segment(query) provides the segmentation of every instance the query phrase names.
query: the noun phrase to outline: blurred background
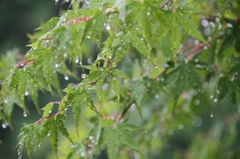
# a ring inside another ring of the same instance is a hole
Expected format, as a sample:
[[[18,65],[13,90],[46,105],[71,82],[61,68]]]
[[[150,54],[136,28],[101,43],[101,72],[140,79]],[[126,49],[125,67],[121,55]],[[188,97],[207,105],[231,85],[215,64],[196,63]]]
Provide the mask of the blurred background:
[[[25,0],[13,0],[9,1],[1,0],[0,3],[0,52],[0,58],[5,54],[12,52],[13,49],[17,56],[25,55],[29,48],[25,46],[30,42],[27,34],[33,34],[35,28],[36,28],[50,19],[51,17],[58,16],[60,10],[67,8],[69,4],[56,4],[54,0],[43,0],[39,1]],[[17,151],[16,147],[17,143],[17,136],[19,133],[23,123],[29,123],[33,122],[41,116],[37,114],[36,110],[31,102],[26,104],[34,107],[29,107],[31,113],[28,118],[24,118],[22,110],[15,106],[13,112],[12,119],[13,123],[13,131],[8,127],[4,129],[1,126],[0,131],[0,159],[17,159]],[[41,151],[31,157],[41,159],[45,158],[49,150],[51,150],[49,146],[44,146],[43,154]],[[49,100],[41,98],[43,99],[39,100],[40,105],[44,105]]]

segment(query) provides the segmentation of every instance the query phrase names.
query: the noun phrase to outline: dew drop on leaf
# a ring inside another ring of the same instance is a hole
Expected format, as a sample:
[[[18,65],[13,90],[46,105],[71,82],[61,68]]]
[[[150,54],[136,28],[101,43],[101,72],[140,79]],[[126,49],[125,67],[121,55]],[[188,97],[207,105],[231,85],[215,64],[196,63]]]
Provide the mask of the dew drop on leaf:
[[[147,12],[148,17],[150,14],[150,12]]]
[[[194,105],[199,105],[200,104],[200,100],[199,99],[195,99],[194,101]]]
[[[58,68],[59,66],[59,64],[55,64],[55,67]]]
[[[25,117],[27,117],[27,114],[24,110],[23,115]]]
[[[79,58],[76,58],[75,61],[75,63],[79,63]]]
[[[158,68],[158,66],[156,65],[153,67]]]
[[[89,136],[89,140],[93,140],[93,136]]]
[[[207,27],[208,25],[208,20],[205,19],[201,21],[201,25],[204,27]]]
[[[64,78],[66,81],[70,79],[69,78],[68,76],[64,76]]]
[[[192,126],[197,127],[201,126],[202,122],[202,119],[200,117],[196,116],[194,117],[193,118],[191,122]]]
[[[211,113],[210,117],[213,118],[213,113]]]
[[[2,128],[5,129],[7,128],[7,124],[6,123],[2,123]]]
[[[174,130],[170,129],[168,132],[169,135],[173,135],[174,134]]]
[[[29,94],[29,92],[27,91],[25,91],[25,96],[28,96]]]
[[[81,77],[81,78],[85,79],[87,75],[86,74],[82,74]]]
[[[8,102],[7,98],[6,100],[5,98],[4,103],[7,104]]]
[[[178,127],[179,130],[181,130],[185,127],[184,126],[183,124],[179,124]]]
[[[159,97],[158,93],[157,95],[156,93],[155,98],[158,99]]]
[[[194,45],[198,45],[199,44],[199,40],[194,40]]]
[[[66,58],[67,57],[67,53],[65,53],[62,55]]]
[[[161,81],[164,81],[166,79],[162,78],[161,77]]]
[[[214,100],[215,104],[217,101],[216,97]]]

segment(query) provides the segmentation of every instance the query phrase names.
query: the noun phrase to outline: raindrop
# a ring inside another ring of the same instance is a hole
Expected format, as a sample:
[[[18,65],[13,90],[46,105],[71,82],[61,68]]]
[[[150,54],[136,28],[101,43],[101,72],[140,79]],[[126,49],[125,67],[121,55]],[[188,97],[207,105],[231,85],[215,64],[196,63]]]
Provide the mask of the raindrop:
[[[144,41],[144,38],[141,38],[142,41]]]
[[[92,140],[93,138],[93,136],[89,136],[89,139]]]
[[[174,134],[174,130],[170,129],[168,132],[169,135],[173,135]]]
[[[157,95],[156,93],[155,98],[158,99],[159,97],[158,93]]]
[[[203,49],[206,50],[209,48],[206,46],[205,45]]]
[[[213,113],[212,114],[211,112],[210,117],[213,118]]]
[[[6,123],[2,123],[2,128],[5,129],[7,128],[7,124]]]
[[[200,104],[200,100],[199,99],[195,99],[194,101],[194,105],[199,105]]]
[[[195,59],[195,62],[198,62],[198,59]]]
[[[166,79],[162,78],[161,77],[161,81],[164,81]]]
[[[217,101],[216,97],[214,100],[215,104]]]
[[[6,100],[5,98],[4,103],[7,104],[8,102],[7,98]]]
[[[133,111],[137,108],[134,106],[136,106],[134,102],[132,105],[131,103],[130,110]]]
[[[153,67],[158,68],[158,66],[156,65]]]
[[[208,20],[205,19],[201,21],[201,25],[204,27],[207,27],[208,25]]]
[[[88,64],[93,64],[92,60],[89,58],[87,60]]]
[[[183,124],[179,124],[178,127],[179,130],[181,130],[185,127],[184,126]]]
[[[110,24],[107,24],[106,26],[106,30],[110,30],[111,28]]]
[[[232,28],[233,27],[232,24],[228,23],[227,24],[227,28]]]
[[[211,34],[211,30],[208,26],[204,31],[205,36],[206,35],[210,35]]]
[[[41,145],[39,143],[38,148],[41,149]]]
[[[76,58],[75,61],[75,63],[79,63],[79,58]]]
[[[59,64],[55,64],[55,67],[58,68],[59,66]]]
[[[202,119],[200,117],[196,116],[194,117],[193,118],[191,122],[192,126],[197,127],[201,126],[202,122]]]
[[[25,117],[27,117],[27,114],[24,110],[23,115]]]
[[[25,96],[28,96],[29,94],[29,92],[27,91],[25,91]]]
[[[210,95],[211,100],[213,97],[213,95]]]
[[[199,40],[194,40],[194,45],[198,45],[199,44]]]
[[[219,17],[215,18],[215,22],[219,22],[221,20],[218,18]]]
[[[86,38],[90,39],[90,36],[86,36]]]
[[[106,90],[108,88],[108,84],[103,84],[102,86],[102,90]]]
[[[52,112],[50,109],[49,114]]]
[[[50,136],[50,133],[48,133],[47,136]]]
[[[85,79],[87,75],[86,74],[82,74],[81,77],[81,78]]]
[[[67,56],[67,52],[66,54],[65,52],[63,56],[66,58]]]
[[[59,0],[55,0],[56,4]]]
[[[209,23],[212,28],[216,27],[214,26],[216,25],[212,22]]]
[[[64,78],[65,80],[69,80],[69,77],[65,75]]]

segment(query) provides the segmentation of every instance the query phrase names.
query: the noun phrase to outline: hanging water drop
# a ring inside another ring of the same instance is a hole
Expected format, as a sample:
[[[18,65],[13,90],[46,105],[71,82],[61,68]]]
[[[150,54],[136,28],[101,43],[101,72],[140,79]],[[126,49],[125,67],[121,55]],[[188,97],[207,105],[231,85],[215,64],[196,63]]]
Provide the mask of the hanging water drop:
[[[155,98],[158,99],[159,97],[158,93],[157,95],[156,93]]]
[[[150,14],[150,12],[147,12],[148,17]]]
[[[213,113],[211,113],[210,117],[213,118]]]
[[[67,53],[65,53],[62,55],[66,58],[67,57]]]
[[[76,58],[75,61],[75,63],[79,63],[79,58]]]
[[[174,130],[170,129],[168,132],[169,135],[173,135],[174,134]]]
[[[164,81],[166,79],[162,78],[161,77],[161,81]]]
[[[194,117],[193,118],[191,122],[192,126],[197,127],[201,126],[202,122],[202,119],[200,117],[196,116]]]
[[[5,129],[7,128],[7,124],[6,123],[2,123],[2,128]]]
[[[153,67],[158,68],[158,66],[156,65]]]
[[[27,114],[24,110],[23,115],[25,117],[27,117]]]
[[[7,104],[8,102],[7,98],[6,100],[5,98],[4,103]]]
[[[106,30],[110,30],[111,28],[110,24],[106,24]]]
[[[66,81],[70,79],[69,78],[68,76],[64,76],[64,78]]]
[[[179,130],[181,130],[185,127],[184,126],[183,124],[179,124],[178,127]]]
[[[195,99],[194,101],[194,105],[199,105],[200,104],[200,100],[199,99]]]
[[[217,101],[216,97],[214,100],[215,104]]]
[[[198,45],[199,44],[199,40],[194,40],[194,45]]]
[[[207,27],[208,25],[208,20],[205,19],[201,21],[201,25],[204,27]]]
[[[59,64],[55,64],[55,67],[58,68],[59,66]]]
[[[83,74],[82,73],[81,78],[85,79],[87,76],[86,74]]]
[[[25,96],[28,96],[29,94],[29,92],[27,91],[25,91]]]

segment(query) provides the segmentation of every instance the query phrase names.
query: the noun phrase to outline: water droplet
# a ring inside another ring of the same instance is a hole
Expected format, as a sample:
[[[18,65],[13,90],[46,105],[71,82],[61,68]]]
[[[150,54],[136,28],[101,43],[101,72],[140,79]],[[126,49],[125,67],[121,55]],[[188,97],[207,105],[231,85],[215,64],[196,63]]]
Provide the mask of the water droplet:
[[[195,89],[193,92],[193,96],[196,96],[198,93]]]
[[[68,0],[64,0],[68,3],[70,1]]]
[[[48,133],[47,136],[50,136],[50,133]]]
[[[200,104],[200,100],[199,99],[195,99],[194,101],[194,105],[199,105]]]
[[[4,103],[7,104],[8,102],[7,98],[6,100],[5,98]]]
[[[173,135],[174,134],[174,130],[170,129],[168,132],[169,135]]]
[[[67,57],[67,53],[65,53],[62,55],[66,58]]]
[[[89,39],[90,39],[90,38],[89,34],[88,36],[85,37]]]
[[[6,123],[2,123],[2,128],[5,129],[7,128],[7,124]]]
[[[142,36],[141,40],[144,41],[144,38]]]
[[[106,30],[110,30],[111,28],[110,24],[107,24],[106,26]]]
[[[150,14],[150,12],[147,12],[148,17]]]
[[[93,140],[93,136],[89,136],[89,140]]]
[[[213,118],[213,113],[212,114],[211,112],[210,117]]]
[[[157,95],[156,93],[155,98],[158,99],[159,97],[158,93]]]
[[[207,27],[208,25],[208,20],[205,19],[201,21],[201,25],[204,27]]]
[[[59,0],[55,0],[56,4]]]
[[[217,101],[216,97],[214,100],[215,104]]]
[[[49,114],[52,112],[50,109]]]
[[[198,62],[198,59],[195,59],[195,62]]]
[[[218,18],[219,17],[215,18],[215,22],[219,22],[221,20]]]
[[[205,30],[204,28],[204,31],[203,31],[205,35],[210,35],[211,34],[211,30],[208,26]]]
[[[227,24],[227,28],[232,28],[233,27],[232,24],[228,23]]]
[[[41,145],[39,143],[38,148],[41,149]]]
[[[162,78],[161,77],[161,81],[164,81],[166,79]]]
[[[55,64],[55,67],[58,68],[59,66],[59,64]]]
[[[196,116],[194,117],[193,118],[191,122],[192,126],[197,127],[201,126],[202,122],[202,119],[200,117]]]
[[[69,77],[68,76],[64,76],[65,81],[66,80],[69,80]]]
[[[205,45],[203,49],[206,50],[209,48],[206,46]]]
[[[79,63],[79,58],[76,58],[75,61],[75,63]]]
[[[211,100],[213,97],[213,95],[210,95]]]
[[[88,58],[87,60],[88,64],[93,64],[92,60],[90,59],[92,58]]]
[[[158,66],[156,65],[153,67],[158,68]]]
[[[184,126],[183,124],[179,124],[178,127],[179,130],[181,130],[185,127]]]
[[[102,90],[106,90],[107,89],[109,85],[107,84],[103,84],[102,86]]]
[[[27,114],[24,110],[23,115],[25,117],[27,117]]]
[[[85,79],[87,76],[86,74],[83,74],[82,73],[81,78]]]
[[[194,40],[194,45],[198,45],[199,44],[199,40]]]
[[[25,96],[28,96],[29,94],[29,92],[27,91],[25,91]]]

